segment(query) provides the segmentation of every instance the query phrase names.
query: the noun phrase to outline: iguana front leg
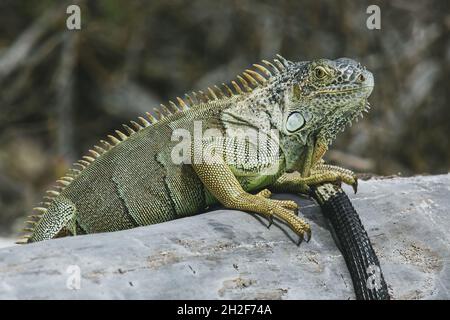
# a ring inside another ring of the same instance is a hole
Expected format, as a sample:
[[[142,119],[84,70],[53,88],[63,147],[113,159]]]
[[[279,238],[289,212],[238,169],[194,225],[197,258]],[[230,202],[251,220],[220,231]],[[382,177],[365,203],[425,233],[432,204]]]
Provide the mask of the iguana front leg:
[[[255,195],[249,193],[244,190],[226,163],[221,159],[217,159],[212,163],[191,164],[202,182],[221,204],[228,208],[253,212],[261,214],[268,218],[271,224],[273,216],[287,223],[290,228],[299,236],[299,243],[304,239],[309,240],[311,236],[311,232],[309,224],[297,216],[293,210],[298,208],[294,201],[286,200],[275,200],[269,199],[270,193],[264,190]]]
[[[314,148],[314,152],[312,158],[312,166],[310,170],[309,175],[305,177],[304,183],[308,185],[314,185],[321,184],[327,182],[335,182],[339,183],[343,182],[353,187],[356,194],[357,188],[357,178],[354,172],[350,170],[337,166],[325,164],[322,158],[328,149],[328,145],[322,138],[318,138]]]
[[[318,140],[311,155],[311,159],[307,159],[306,163],[311,164],[306,168],[304,167],[302,174],[297,172],[284,174],[272,185],[271,190],[278,192],[301,193],[309,194],[309,186],[321,184],[328,182],[333,183],[339,183],[343,182],[353,187],[356,194],[358,182],[355,173],[350,170],[337,166],[325,164],[322,158],[328,148],[327,144],[319,139]]]

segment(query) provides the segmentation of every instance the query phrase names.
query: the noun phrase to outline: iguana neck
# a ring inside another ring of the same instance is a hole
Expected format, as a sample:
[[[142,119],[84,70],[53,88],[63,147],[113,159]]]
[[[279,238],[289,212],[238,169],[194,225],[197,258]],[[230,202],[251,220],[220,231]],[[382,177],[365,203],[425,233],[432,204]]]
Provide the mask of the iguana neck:
[[[357,109],[352,109],[351,111],[347,111],[344,115],[339,113],[334,110],[330,111],[330,115],[328,118],[329,120],[325,123],[317,130],[316,139],[320,139],[324,141],[330,146],[335,139],[338,133],[343,132],[348,125],[352,125],[353,120],[357,119],[360,116],[362,116],[362,111],[364,111],[367,101],[363,100],[361,102],[361,107]],[[334,108],[338,109],[339,107]]]

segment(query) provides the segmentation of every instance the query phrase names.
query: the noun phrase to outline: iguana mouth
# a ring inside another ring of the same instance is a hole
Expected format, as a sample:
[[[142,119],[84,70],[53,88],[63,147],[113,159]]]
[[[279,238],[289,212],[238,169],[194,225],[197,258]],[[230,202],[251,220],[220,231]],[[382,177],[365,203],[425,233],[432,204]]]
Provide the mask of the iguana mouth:
[[[373,88],[373,86],[363,86],[363,87],[347,89],[337,89],[333,90],[333,89],[317,91],[316,94],[324,94],[328,93],[335,94],[351,92],[359,91],[363,91],[364,89]]]

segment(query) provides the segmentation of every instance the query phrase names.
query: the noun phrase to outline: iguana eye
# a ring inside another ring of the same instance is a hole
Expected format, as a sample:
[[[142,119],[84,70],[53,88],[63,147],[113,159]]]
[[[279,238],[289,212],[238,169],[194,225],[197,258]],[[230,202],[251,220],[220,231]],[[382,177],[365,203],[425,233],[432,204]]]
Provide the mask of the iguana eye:
[[[286,128],[288,132],[294,132],[300,129],[304,126],[305,122],[305,121],[302,115],[298,112],[292,112],[288,117],[286,124]]]
[[[317,66],[319,67],[316,67],[314,71],[316,78],[321,79],[325,77],[327,73],[323,67]]]

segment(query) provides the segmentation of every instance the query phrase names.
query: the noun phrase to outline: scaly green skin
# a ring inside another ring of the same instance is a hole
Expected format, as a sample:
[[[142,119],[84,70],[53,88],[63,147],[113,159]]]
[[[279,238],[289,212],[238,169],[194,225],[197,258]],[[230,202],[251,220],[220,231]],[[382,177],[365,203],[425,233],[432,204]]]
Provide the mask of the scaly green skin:
[[[272,220],[274,216],[283,220],[302,238],[311,234],[309,225],[296,215],[297,205],[291,200],[271,200],[268,188],[274,191],[300,193],[308,191],[309,186],[325,182],[341,181],[356,186],[356,179],[352,171],[324,164],[322,157],[337,133],[368,107],[367,99],[373,89],[373,78],[371,73],[354,61],[347,58],[294,63],[279,56],[273,62],[263,61],[266,66],[254,65],[257,71],[247,69],[239,80],[241,86],[233,81],[234,92],[225,85],[223,89],[209,90],[207,95],[200,92],[186,102],[178,98],[178,106],[170,102],[170,110],[164,107],[157,120],[149,114],[150,122],[140,117],[140,124],[133,122],[134,130],[127,126],[128,136],[117,130],[119,139],[110,135],[110,142],[102,141],[103,147],[96,147],[78,163],[80,170],[74,169],[59,181],[59,190],[49,191],[43,206],[34,209],[40,214],[32,216],[30,234],[24,238],[24,242],[34,242],[67,235],[114,231],[162,222],[203,212],[212,204],[219,202],[226,207],[259,213]],[[253,153],[259,146],[255,140],[240,140],[243,131],[261,133],[267,139],[258,154]],[[180,149],[180,137],[187,132],[195,141]],[[174,155],[186,155],[182,164],[174,160]],[[203,133],[197,141],[199,122]],[[181,135],[174,135],[180,129]],[[270,134],[277,132],[277,137]]]

